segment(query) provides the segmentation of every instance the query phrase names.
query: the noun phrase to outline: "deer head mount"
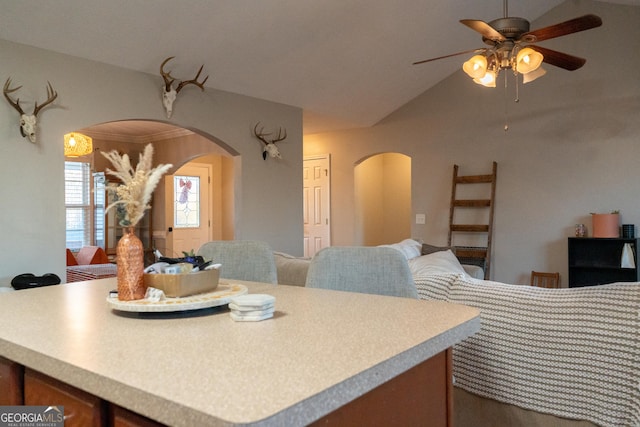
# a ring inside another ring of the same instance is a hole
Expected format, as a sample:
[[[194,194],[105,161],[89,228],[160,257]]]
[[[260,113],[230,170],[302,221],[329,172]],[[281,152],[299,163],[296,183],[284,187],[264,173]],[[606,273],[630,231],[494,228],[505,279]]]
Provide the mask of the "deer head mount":
[[[253,134],[264,144],[262,156],[265,161],[268,155],[273,158],[281,159],[282,158],[278,148],[274,143],[284,140],[287,136],[286,129],[279,128],[276,136],[272,138],[266,138],[271,136],[273,133],[264,133],[264,127],[261,127],[258,131],[259,121],[254,127]]]
[[[160,73],[164,80],[163,93],[163,104],[166,112],[167,118],[171,118],[173,105],[178,93],[187,85],[192,84],[197,86],[204,92],[204,84],[210,76],[206,76],[202,82],[198,82],[199,77],[203,69],[204,64],[201,66],[194,79],[181,81],[174,89],[173,84],[176,79],[170,75],[170,71],[166,73],[163,69],[167,62],[174,58],[172,55],[163,61],[160,67]]]
[[[11,78],[9,77],[5,83],[3,90],[4,95],[7,100],[20,114],[20,132],[23,137],[28,137],[32,143],[36,143],[36,135],[37,115],[41,109],[53,102],[57,97],[57,93],[53,88],[50,82],[47,82],[47,100],[39,106],[36,101],[33,112],[31,115],[25,113],[20,105],[20,101],[17,97],[15,101],[11,98],[10,94],[20,89],[22,86],[11,89]]]

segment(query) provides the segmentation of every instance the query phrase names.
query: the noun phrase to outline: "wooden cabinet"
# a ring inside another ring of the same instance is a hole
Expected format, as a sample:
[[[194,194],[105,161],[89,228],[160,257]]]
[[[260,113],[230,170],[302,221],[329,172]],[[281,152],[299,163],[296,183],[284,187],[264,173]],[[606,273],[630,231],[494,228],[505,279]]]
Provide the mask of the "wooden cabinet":
[[[618,282],[635,282],[640,281],[637,253],[638,239],[612,238],[568,238],[568,259],[569,287],[579,287]],[[621,267],[624,244],[630,244],[633,254],[633,268],[625,268]]]
[[[326,425],[427,425],[435,427],[451,427],[453,418],[452,349],[447,349],[381,385],[311,424],[315,426]],[[14,400],[0,400],[1,405],[11,405],[64,406],[65,427],[104,427],[161,427],[165,425],[101,399],[87,392],[74,387],[36,371],[0,357],[0,397],[24,395],[24,404]]]
[[[23,372],[24,370],[22,366],[10,360],[0,357],[0,406],[16,406],[23,405]]]
[[[64,427],[112,427],[162,427],[163,425],[133,412],[103,400],[98,397],[36,371],[4,358],[0,357],[0,405],[7,406],[33,405],[38,406],[64,406]]]
[[[110,425],[114,427],[160,427],[164,425],[123,408],[115,405],[110,405],[109,409],[110,411]]]
[[[330,425],[378,425],[382,426],[391,425],[403,426],[416,425],[435,427],[453,426],[452,350],[448,349],[419,364],[313,423],[309,426],[316,427]]]
[[[106,418],[105,403],[97,397],[40,373],[27,368],[24,374],[24,404],[42,406],[64,406],[65,427],[86,427],[90,426],[99,427],[106,425]]]

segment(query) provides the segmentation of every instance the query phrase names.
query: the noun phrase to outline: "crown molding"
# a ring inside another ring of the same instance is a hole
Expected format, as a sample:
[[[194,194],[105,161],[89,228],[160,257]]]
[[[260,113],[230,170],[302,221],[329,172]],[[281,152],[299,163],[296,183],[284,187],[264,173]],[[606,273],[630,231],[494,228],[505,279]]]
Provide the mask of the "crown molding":
[[[182,128],[176,128],[158,132],[141,135],[134,135],[123,133],[104,131],[85,131],[86,134],[97,140],[105,140],[119,142],[124,142],[142,144],[152,143],[157,141],[176,138],[193,135],[195,132]]]

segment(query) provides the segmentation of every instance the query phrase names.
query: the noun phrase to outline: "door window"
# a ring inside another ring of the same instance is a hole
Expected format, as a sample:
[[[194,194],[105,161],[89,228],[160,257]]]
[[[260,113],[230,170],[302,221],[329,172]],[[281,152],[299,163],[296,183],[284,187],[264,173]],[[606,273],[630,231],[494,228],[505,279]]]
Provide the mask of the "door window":
[[[197,176],[174,175],[174,228],[196,228],[200,226],[200,178]]]

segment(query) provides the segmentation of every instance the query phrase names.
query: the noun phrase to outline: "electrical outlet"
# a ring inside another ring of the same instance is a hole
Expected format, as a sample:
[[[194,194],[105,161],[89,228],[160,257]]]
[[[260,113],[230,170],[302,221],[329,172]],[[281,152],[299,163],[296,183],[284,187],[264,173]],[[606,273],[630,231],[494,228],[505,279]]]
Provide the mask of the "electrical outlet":
[[[426,214],[416,214],[416,224],[425,224],[426,222]]]

